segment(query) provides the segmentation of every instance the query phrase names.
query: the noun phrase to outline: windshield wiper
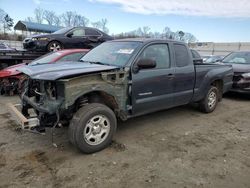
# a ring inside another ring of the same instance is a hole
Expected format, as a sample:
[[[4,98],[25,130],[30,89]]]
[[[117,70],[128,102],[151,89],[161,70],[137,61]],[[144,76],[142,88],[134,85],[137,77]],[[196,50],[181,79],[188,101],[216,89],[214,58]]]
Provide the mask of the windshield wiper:
[[[91,61],[79,60],[80,62],[84,62],[92,64],[96,64],[103,65],[114,66],[114,65],[106,63],[98,62],[99,61],[94,62],[96,61]]]
[[[105,65],[109,65],[101,62],[97,62],[89,61],[89,63],[94,64]]]

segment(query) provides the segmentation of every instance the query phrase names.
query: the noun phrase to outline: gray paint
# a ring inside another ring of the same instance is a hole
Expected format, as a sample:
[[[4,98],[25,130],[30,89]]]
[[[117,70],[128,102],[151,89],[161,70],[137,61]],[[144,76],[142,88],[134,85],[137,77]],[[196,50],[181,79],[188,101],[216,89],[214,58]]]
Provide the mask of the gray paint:
[[[46,64],[34,66],[25,66],[17,70],[20,71],[31,77],[32,79],[49,80],[53,81],[61,78],[70,77],[87,73],[91,73],[96,72],[105,71],[117,69],[117,67],[113,66],[102,65],[86,63],[84,62],[63,62],[65,63]]]

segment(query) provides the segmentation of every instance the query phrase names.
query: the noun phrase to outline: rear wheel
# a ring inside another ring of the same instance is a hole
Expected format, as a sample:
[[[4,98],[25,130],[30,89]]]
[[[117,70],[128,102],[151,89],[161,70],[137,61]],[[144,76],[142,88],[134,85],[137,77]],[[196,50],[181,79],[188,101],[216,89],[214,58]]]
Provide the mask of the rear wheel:
[[[60,43],[56,41],[53,41],[49,43],[47,47],[47,50],[50,52],[58,51],[63,49],[63,45]]]
[[[107,147],[111,142],[116,129],[117,124],[116,117],[113,111],[105,105],[97,103],[93,103],[85,106],[79,109],[71,121],[69,129],[69,139],[71,143],[75,145],[78,149],[84,153],[93,153],[101,150]]]
[[[219,97],[219,91],[217,87],[213,86],[211,86],[206,95],[204,99],[199,103],[201,111],[207,113],[213,112],[215,109],[218,103]]]

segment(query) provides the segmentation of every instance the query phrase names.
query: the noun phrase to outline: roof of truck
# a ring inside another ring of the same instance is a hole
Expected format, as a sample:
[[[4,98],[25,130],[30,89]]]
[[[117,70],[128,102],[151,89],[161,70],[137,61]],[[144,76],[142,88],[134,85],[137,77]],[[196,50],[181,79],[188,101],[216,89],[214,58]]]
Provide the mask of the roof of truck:
[[[176,42],[185,43],[181,41],[177,41],[169,39],[165,39],[149,38],[127,38],[123,39],[117,39],[112,41],[118,41],[116,42],[120,41],[123,42],[121,41],[136,42],[141,42],[145,43],[157,41],[173,42]]]

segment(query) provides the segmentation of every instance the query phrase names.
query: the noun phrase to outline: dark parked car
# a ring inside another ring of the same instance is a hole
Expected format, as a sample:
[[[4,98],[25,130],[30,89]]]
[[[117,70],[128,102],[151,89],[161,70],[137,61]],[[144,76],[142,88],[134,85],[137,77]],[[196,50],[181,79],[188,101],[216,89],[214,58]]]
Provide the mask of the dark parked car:
[[[201,56],[198,51],[197,51],[193,49],[191,49],[191,51],[194,63],[203,63],[203,60]]]
[[[233,52],[226,56],[222,61],[222,63],[227,64],[231,64],[233,67],[234,72],[233,83],[232,91],[243,93],[250,93],[250,51],[244,51],[239,52]]]
[[[79,148],[82,152],[91,153],[101,150],[109,145],[116,130],[117,123],[117,119],[126,120],[144,114],[187,104],[195,102],[199,104],[202,111],[208,113],[214,111],[218,102],[222,100],[222,94],[230,89],[232,84],[233,71],[231,66],[212,64],[194,64],[192,54],[186,44],[181,42],[164,40],[142,39],[127,39],[106,42],[98,46],[89,52],[81,59],[82,63],[74,62],[62,64],[50,64],[38,66],[26,66],[20,70],[30,78],[22,95],[22,114],[12,104],[10,107],[19,119],[23,129],[30,130],[44,131],[46,127],[55,127],[59,124],[63,123],[70,123],[69,130],[69,136],[70,142]],[[37,118],[29,119],[29,108],[33,108],[37,114]]]
[[[206,60],[212,56],[213,55],[203,55],[201,57],[203,60],[204,63]]]
[[[94,47],[95,47],[103,42],[114,39],[112,37],[101,31],[97,29],[88,27],[71,27],[69,28],[64,28],[57,31],[51,34],[43,35],[39,35],[33,36],[29,38],[24,39],[23,44],[24,49],[36,51],[57,51],[62,49],[77,48],[81,48],[90,49]]]
[[[214,63],[222,61],[222,59],[225,57],[221,55],[213,55],[211,56],[204,61],[204,63]]]

